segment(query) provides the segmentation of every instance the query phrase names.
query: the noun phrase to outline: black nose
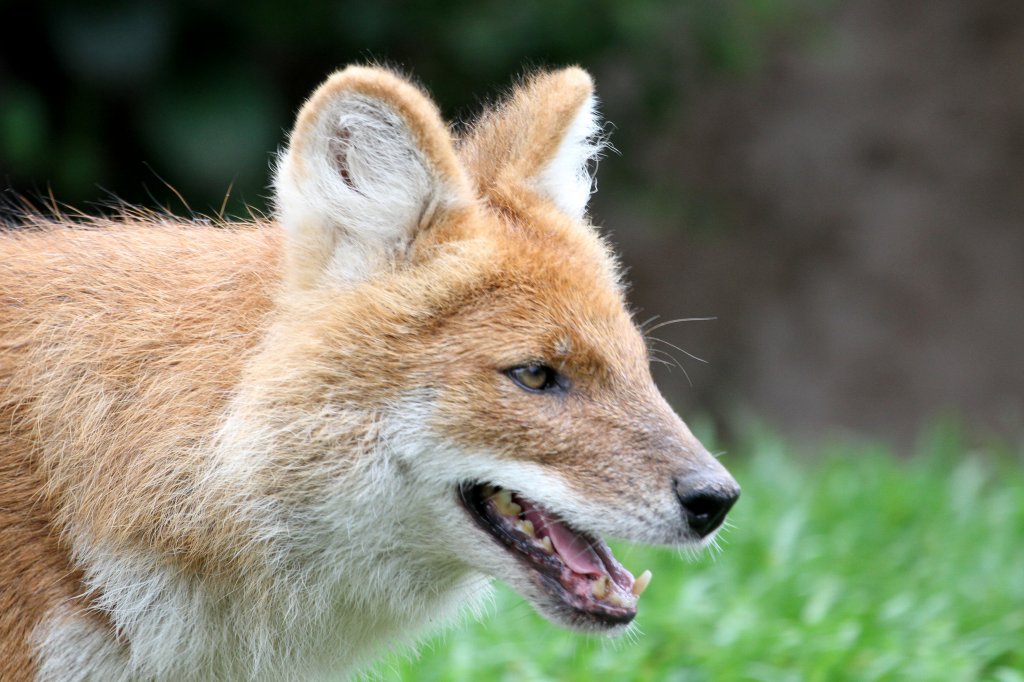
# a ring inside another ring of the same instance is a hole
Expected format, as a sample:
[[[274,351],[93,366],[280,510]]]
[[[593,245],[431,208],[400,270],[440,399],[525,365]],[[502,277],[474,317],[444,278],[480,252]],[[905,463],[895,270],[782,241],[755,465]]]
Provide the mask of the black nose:
[[[684,481],[676,481],[676,491],[690,527],[702,538],[720,526],[726,515],[739,497],[740,489],[735,483],[717,484],[706,482],[695,485]]]

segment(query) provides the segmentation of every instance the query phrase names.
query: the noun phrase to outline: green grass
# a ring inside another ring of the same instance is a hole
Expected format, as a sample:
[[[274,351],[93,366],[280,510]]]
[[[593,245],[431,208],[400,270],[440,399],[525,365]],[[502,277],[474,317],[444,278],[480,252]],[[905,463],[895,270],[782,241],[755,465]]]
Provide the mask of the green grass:
[[[541,619],[520,598],[501,586],[487,618],[452,630],[428,642],[417,657],[389,660],[376,669],[383,680],[717,680],[798,681],[879,680],[1024,682],[1024,469],[1020,453],[966,450],[954,431],[937,431],[913,457],[900,460],[878,446],[839,446],[811,458],[795,458],[779,441],[764,435],[725,460],[743,486],[743,494],[721,539],[722,551],[691,560],[671,551],[616,545],[617,556],[636,573],[650,567],[655,579],[641,600],[636,636],[611,641],[562,632]]]

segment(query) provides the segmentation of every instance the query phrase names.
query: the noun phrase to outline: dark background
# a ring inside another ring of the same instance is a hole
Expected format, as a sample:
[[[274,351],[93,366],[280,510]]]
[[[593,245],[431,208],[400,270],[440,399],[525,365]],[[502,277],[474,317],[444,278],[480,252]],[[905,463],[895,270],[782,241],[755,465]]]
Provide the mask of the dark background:
[[[145,0],[138,2],[0,2],[0,184],[8,196],[50,197],[88,213],[109,212],[121,202],[201,214],[239,216],[266,209],[268,168],[303,99],[329,72],[351,62],[381,61],[408,71],[429,88],[451,121],[465,121],[527,69],[578,63],[594,74],[618,154],[602,160],[592,214],[619,246],[631,277],[638,318],[717,317],[663,327],[654,335],[709,362],[701,363],[670,347],[690,376],[655,365],[656,379],[684,416],[710,415],[727,432],[753,416],[810,443],[840,433],[891,439],[908,446],[924,424],[945,415],[964,420],[977,435],[1021,438],[1024,413],[1024,4],[1014,0],[824,0],[521,2],[496,1],[216,2]]]

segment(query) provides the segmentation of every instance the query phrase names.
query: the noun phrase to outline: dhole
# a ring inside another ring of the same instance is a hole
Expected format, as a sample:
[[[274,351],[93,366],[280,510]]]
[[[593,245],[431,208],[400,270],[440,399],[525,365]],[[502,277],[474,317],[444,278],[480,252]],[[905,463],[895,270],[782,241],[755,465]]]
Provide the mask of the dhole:
[[[274,220],[213,226],[139,214],[85,222],[25,217],[25,226],[0,233],[0,678],[6,680],[295,679],[347,672],[398,641],[412,639],[481,600],[492,576],[506,581],[552,622],[580,631],[617,633],[628,627],[649,574],[635,578],[615,560],[601,536],[668,545],[706,544],[739,494],[738,486],[662,399],[649,376],[647,348],[625,305],[619,265],[585,214],[599,129],[590,77],[576,68],[536,75],[455,139],[424,92],[389,70],[353,66],[330,77],[304,105],[276,170]]]

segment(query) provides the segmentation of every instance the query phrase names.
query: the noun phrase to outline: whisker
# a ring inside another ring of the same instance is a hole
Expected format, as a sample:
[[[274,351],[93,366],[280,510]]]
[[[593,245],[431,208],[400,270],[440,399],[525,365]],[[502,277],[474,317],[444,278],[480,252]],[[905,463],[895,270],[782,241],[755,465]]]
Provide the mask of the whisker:
[[[658,319],[661,315],[654,315],[643,322],[638,324],[638,328],[645,334],[648,332],[645,328],[647,325],[652,323]]]
[[[661,349],[654,348],[649,346],[648,349],[649,353],[660,353],[671,361],[671,365],[662,358],[658,359],[671,367],[673,365],[679,368],[683,373],[690,387],[694,386],[693,385],[692,381],[686,369],[675,356]],[[654,358],[652,355],[652,361]]]
[[[719,319],[716,317],[691,317],[689,318],[678,318],[671,320],[664,321],[656,325],[649,329],[644,330],[644,334],[649,334],[654,331],[663,327],[673,324],[685,322],[706,321],[713,321]],[[658,316],[653,317],[649,322],[657,318]]]
[[[661,358],[655,358],[650,358],[651,362],[656,362],[665,366],[668,367],[670,372],[673,367],[673,363]]]
[[[678,346],[667,341],[666,340],[651,336],[647,337],[653,341],[657,341],[665,344],[683,353],[689,357],[704,364],[708,364],[708,361],[693,354]]]
[[[718,538],[718,534],[709,541],[707,546],[710,551],[707,553],[711,556],[712,560],[716,560],[718,556],[722,553],[722,548],[719,543]]]
[[[670,365],[678,365],[676,358],[664,350],[656,348],[649,348],[648,350],[651,355],[650,359],[660,361]]]

